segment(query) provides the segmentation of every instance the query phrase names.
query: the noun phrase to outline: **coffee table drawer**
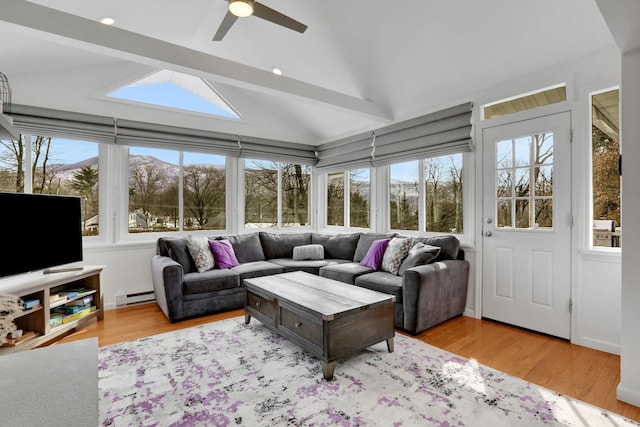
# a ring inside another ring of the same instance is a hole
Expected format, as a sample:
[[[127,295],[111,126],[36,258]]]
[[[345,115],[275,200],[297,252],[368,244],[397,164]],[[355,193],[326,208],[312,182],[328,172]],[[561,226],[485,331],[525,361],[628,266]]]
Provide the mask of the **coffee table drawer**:
[[[319,318],[315,318],[296,311],[291,310],[281,305],[280,308],[280,326],[283,328],[321,348],[323,343],[323,323]]]
[[[248,291],[247,296],[247,306],[261,313],[266,316],[270,319],[275,321],[277,304],[274,300],[263,297],[252,292]]]

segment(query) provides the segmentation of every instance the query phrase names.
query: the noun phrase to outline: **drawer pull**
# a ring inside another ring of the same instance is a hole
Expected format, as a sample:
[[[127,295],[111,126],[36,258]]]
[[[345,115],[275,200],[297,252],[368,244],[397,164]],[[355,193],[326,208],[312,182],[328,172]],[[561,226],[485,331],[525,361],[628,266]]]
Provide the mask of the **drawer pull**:
[[[302,325],[301,322],[297,322],[294,324],[295,328],[298,328]]]
[[[260,301],[257,301],[255,304],[256,307],[260,307],[261,303]]]

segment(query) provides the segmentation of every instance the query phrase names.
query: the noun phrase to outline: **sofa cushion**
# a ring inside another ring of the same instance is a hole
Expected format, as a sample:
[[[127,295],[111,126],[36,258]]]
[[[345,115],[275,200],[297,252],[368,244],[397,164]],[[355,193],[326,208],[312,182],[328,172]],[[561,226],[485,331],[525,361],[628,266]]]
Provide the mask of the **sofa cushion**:
[[[268,261],[255,261],[253,262],[243,263],[230,269],[240,275],[240,284],[242,284],[244,279],[256,277],[260,277],[270,275],[286,272],[283,267]]]
[[[360,233],[330,235],[326,234],[312,233],[312,244],[321,244],[324,248],[325,258],[329,258],[349,260],[349,261],[353,260]]]
[[[190,237],[187,242],[187,247],[196,267],[197,271],[201,273],[213,269],[215,265],[214,258],[210,248],[208,238],[204,237]]]
[[[183,266],[183,273],[189,273],[197,270],[192,257],[189,252],[187,245],[187,238],[158,238],[158,249],[157,251],[158,255],[168,256]]]
[[[459,239],[455,236],[451,235],[444,235],[440,236],[437,236],[414,238],[414,242],[421,242],[428,245],[441,247],[440,255],[433,261],[452,260],[457,259],[460,243]]]
[[[324,246],[317,244],[310,244],[306,245],[297,246],[293,248],[293,261],[312,260],[324,260]]]
[[[373,272],[359,276],[355,280],[356,287],[357,286],[363,287],[372,290],[396,296],[396,303],[402,302],[402,277],[388,272]]]
[[[362,265],[370,268],[374,270],[379,270],[386,249],[391,239],[381,239],[379,240],[375,240],[371,245],[365,256],[360,263]]]
[[[314,260],[308,260],[296,261],[290,258],[271,259],[270,261],[283,267],[285,272],[304,271],[312,274],[319,275],[320,268],[331,265],[348,262],[347,260],[336,259]]]
[[[413,243],[412,238],[393,237],[386,248],[382,261],[381,268],[384,271],[394,274],[398,274],[399,269],[403,261],[406,257]]]
[[[238,273],[229,269],[219,270],[221,269],[212,269],[202,273],[194,272],[183,275],[183,295],[195,294],[233,288],[238,287],[240,282]]]
[[[239,263],[243,263],[257,261],[263,261],[266,259],[258,233],[254,231],[254,233],[223,236],[216,237],[215,240],[222,240],[224,239],[229,240],[232,246],[236,257]]]
[[[266,259],[287,258],[292,258],[293,254],[293,248],[302,245],[311,244],[311,233],[280,234],[264,232],[258,232],[264,253]]]
[[[381,233],[361,233],[358,241],[354,255],[353,260],[355,262],[360,262],[365,256],[371,245],[375,240],[386,239],[386,238],[390,239],[395,237],[395,233],[379,234]]]
[[[231,244],[228,240],[224,239],[225,240],[209,240],[209,246],[214,258],[217,268],[222,269],[226,269],[240,265],[235,255],[233,248]]]
[[[402,275],[405,270],[420,265],[424,265],[434,261],[441,251],[441,247],[427,245],[418,241],[410,250],[407,256],[401,265],[398,271],[398,275]]]
[[[335,264],[321,267],[319,271],[319,276],[354,285],[356,277],[374,271],[370,268],[362,265],[356,262],[348,262],[346,263]]]

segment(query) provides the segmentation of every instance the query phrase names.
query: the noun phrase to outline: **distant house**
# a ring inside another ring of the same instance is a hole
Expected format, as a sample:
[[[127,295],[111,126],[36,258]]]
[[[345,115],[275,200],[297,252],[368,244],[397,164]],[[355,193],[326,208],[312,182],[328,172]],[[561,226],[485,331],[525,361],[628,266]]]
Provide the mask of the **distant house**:
[[[99,215],[95,215],[85,220],[83,226],[83,230],[87,230],[96,231],[98,230],[99,222]]]
[[[128,224],[129,229],[140,228],[147,228],[147,222],[144,214],[137,212],[132,212],[134,213],[129,213],[129,226]]]

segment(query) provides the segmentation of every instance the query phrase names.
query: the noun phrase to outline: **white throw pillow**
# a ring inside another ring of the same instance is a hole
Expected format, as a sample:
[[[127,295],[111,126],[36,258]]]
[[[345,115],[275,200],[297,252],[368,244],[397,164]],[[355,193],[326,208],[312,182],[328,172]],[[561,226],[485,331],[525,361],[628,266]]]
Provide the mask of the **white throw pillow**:
[[[305,245],[297,246],[293,248],[293,261],[312,260],[324,260],[324,247],[319,244],[309,244]]]
[[[404,259],[406,258],[413,243],[413,239],[407,238],[394,237],[391,240],[385,251],[382,261],[381,270],[389,272],[393,274],[398,274],[399,269]]]
[[[207,237],[198,238],[190,237],[187,242],[187,247],[193,259],[197,269],[201,273],[213,269],[215,266],[214,258],[209,246],[209,241]]]

